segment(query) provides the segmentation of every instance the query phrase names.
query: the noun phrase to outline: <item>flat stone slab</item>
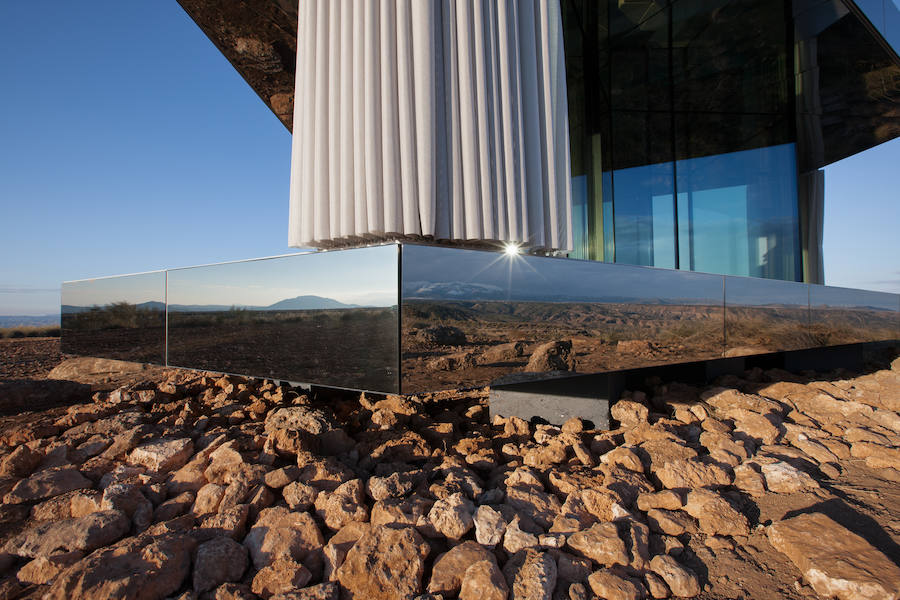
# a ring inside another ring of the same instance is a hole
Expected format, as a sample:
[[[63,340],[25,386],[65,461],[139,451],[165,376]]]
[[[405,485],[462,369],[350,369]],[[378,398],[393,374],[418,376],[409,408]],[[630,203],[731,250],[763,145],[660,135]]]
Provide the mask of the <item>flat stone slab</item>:
[[[836,597],[842,600],[894,600],[900,597],[900,568],[864,539],[820,513],[809,513],[790,518],[770,525],[767,531],[769,540],[776,549],[786,554],[802,573],[804,578],[821,597]]]

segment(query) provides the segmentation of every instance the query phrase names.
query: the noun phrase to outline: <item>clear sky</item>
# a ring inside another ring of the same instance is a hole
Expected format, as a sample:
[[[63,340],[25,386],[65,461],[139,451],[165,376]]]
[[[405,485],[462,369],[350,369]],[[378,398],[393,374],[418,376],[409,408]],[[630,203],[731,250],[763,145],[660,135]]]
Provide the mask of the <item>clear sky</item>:
[[[173,0],[155,0],[151,2],[0,0],[0,262],[0,315],[58,314],[60,281],[288,253],[287,234],[290,134]],[[826,169],[825,271],[828,284],[900,292],[900,187],[895,183],[900,162],[900,139]]]

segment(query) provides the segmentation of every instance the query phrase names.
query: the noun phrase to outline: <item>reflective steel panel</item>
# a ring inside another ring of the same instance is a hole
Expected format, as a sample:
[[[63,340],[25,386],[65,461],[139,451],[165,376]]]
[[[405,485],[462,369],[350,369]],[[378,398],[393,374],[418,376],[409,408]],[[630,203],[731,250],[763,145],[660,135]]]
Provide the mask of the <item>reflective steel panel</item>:
[[[810,290],[811,323],[810,331],[816,346],[824,346],[884,340],[899,339],[900,314],[896,294],[845,288],[811,285]]]
[[[483,385],[508,375],[527,377],[556,370],[574,370],[582,373],[721,357],[724,348],[723,281],[722,276],[575,260],[406,244],[402,245],[401,319],[402,392],[409,393],[430,389]]]
[[[169,271],[168,295],[169,365],[356,389],[392,392],[398,389],[398,350],[397,245],[319,252],[174,270]]]
[[[166,271],[66,282],[61,285],[61,352],[66,353],[139,362],[165,364],[165,329]]]
[[[809,331],[809,293],[807,284],[775,280],[727,276],[725,280],[725,324],[726,356],[739,356],[808,348],[815,345]]]

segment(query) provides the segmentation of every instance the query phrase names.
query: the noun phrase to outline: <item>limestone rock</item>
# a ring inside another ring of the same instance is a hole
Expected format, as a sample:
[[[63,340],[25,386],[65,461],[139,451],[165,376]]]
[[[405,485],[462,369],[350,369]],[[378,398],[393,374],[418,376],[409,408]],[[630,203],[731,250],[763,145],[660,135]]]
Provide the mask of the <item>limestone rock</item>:
[[[190,571],[191,554],[196,545],[191,537],[180,532],[171,531],[160,535],[149,533],[127,539],[112,546],[94,552],[60,574],[44,598],[48,600],[92,599],[99,598],[126,598],[138,600],[161,600],[179,589]]]
[[[253,579],[251,588],[254,593],[266,600],[278,594],[287,593],[305,586],[311,579],[311,572],[302,565],[288,558],[279,558],[259,571]]]
[[[415,595],[421,592],[425,560],[429,550],[428,545],[414,529],[409,527],[396,528],[385,526],[375,526],[358,540],[348,553],[345,560],[337,572],[337,580],[355,597],[371,600],[391,600]]]
[[[100,510],[116,510],[121,511],[134,520],[138,531],[145,529],[150,523],[153,511],[153,505],[143,494],[137,485],[125,484],[112,484],[104,490],[100,505]]]
[[[20,478],[28,476],[40,464],[43,459],[43,453],[33,450],[24,444],[21,444],[0,461],[0,475],[16,477]]]
[[[780,461],[761,465],[762,474],[765,480],[766,488],[770,491],[778,493],[794,493],[818,488],[819,484],[808,474],[785,462]]]
[[[305,511],[313,505],[319,492],[311,486],[300,482],[294,482],[289,484],[283,488],[282,493],[285,501],[292,510]]]
[[[552,525],[555,518],[560,512],[562,505],[556,497],[534,486],[513,485],[506,488],[506,503],[520,514],[529,518],[544,529],[549,529]]]
[[[187,513],[195,501],[195,497],[193,493],[187,491],[160,504],[153,513],[153,521],[157,523],[170,520]]]
[[[187,463],[194,451],[193,444],[191,438],[172,439],[161,438],[141,445],[134,449],[129,457],[129,463],[141,465],[152,471],[159,472],[167,472],[179,469]]]
[[[33,557],[50,556],[61,552],[82,551],[86,553],[115,542],[128,532],[131,523],[127,516],[118,510],[95,512],[83,517],[51,522],[42,523],[12,538],[5,546],[6,551],[19,556]]]
[[[295,465],[289,465],[266,473],[264,480],[266,485],[272,488],[278,489],[283,488],[296,480],[300,473],[299,467]]]
[[[462,576],[462,583],[459,595],[459,600],[506,600],[509,592],[507,583],[501,571],[494,560],[483,560],[469,564]]]
[[[705,464],[695,459],[681,459],[668,462],[659,467],[654,464],[652,470],[666,489],[678,489],[708,487],[720,487],[730,485],[732,481],[732,476],[720,466],[713,464]]]
[[[206,536],[212,537],[226,535],[236,540],[243,539],[246,531],[246,526],[249,514],[249,505],[238,505],[218,513],[209,515],[202,519],[200,524],[201,530]]]
[[[276,448],[285,452],[317,451],[321,444],[318,436],[335,429],[333,422],[324,411],[306,406],[293,406],[276,409],[268,414],[265,423],[265,431],[274,444]]]
[[[609,571],[596,571],[589,576],[588,583],[594,593],[601,598],[608,600],[641,600],[644,596],[643,586],[630,579],[617,575]]]
[[[673,558],[666,554],[661,554],[654,557],[650,562],[650,569],[661,577],[674,595],[681,597],[692,597],[698,595],[701,590],[697,575],[689,569],[681,565]]]
[[[736,488],[749,494],[754,497],[762,497],[765,493],[765,480],[761,473],[756,470],[749,464],[743,464],[735,467],[734,472],[735,477],[733,484]]]
[[[703,532],[712,535],[735,535],[744,536],[749,535],[750,530],[747,518],[731,506],[723,497],[712,491],[704,489],[697,489],[688,493],[684,510],[698,520],[700,528]]]
[[[479,544],[491,548],[500,543],[503,538],[507,525],[501,514],[487,505],[480,505],[476,511],[474,516],[475,536]]]
[[[27,478],[19,481],[5,497],[4,502],[8,504],[31,502],[59,495],[73,490],[93,487],[92,482],[81,474],[78,469],[72,466],[61,467],[41,470]]]
[[[619,537],[615,523],[595,523],[591,528],[571,535],[567,542],[568,546],[579,554],[584,556],[603,566],[611,566],[616,564],[624,566],[630,564],[624,541]]]
[[[776,549],[786,554],[802,573],[804,578],[821,597],[837,597],[841,600],[890,600],[900,596],[900,568],[864,539],[820,513],[807,513],[771,524],[767,531],[769,540]]]
[[[673,511],[662,509],[650,509],[647,513],[647,521],[651,530],[655,532],[673,536],[677,536],[687,531],[695,530],[693,522],[690,516],[680,511]]]
[[[512,556],[503,567],[502,571],[507,583],[510,593],[510,597],[514,599],[543,600],[551,600],[556,585],[557,575],[557,568],[555,562],[549,553],[539,551],[529,547]]]
[[[198,489],[192,509],[193,514],[197,515],[201,515],[218,512],[218,509],[226,490],[225,486],[209,483]]]
[[[346,525],[331,538],[323,549],[324,567],[323,579],[335,580],[337,570],[343,563],[350,548],[364,535],[371,529],[371,523],[355,522],[351,522]]]
[[[406,496],[414,489],[415,485],[413,479],[409,477],[405,477],[400,473],[395,472],[386,477],[370,477],[367,482],[366,487],[368,494],[373,500],[377,501],[392,497],[398,498]]]
[[[303,561],[312,553],[319,551],[324,544],[324,537],[309,513],[292,512],[283,507],[276,506],[261,511],[257,520],[243,541],[244,546],[249,550],[254,566],[259,570],[279,558],[290,558],[294,560]]]
[[[246,548],[229,537],[218,537],[198,545],[194,562],[193,579],[193,590],[198,593],[215,588],[226,582],[236,582],[240,580],[248,564],[248,554]]]
[[[638,509],[645,512],[653,509],[678,510],[683,506],[683,501],[681,495],[671,490],[664,490],[656,493],[648,493],[640,494],[637,499],[637,505]]]
[[[610,415],[624,427],[632,426],[642,422],[646,422],[649,415],[649,409],[642,404],[629,400],[619,400],[610,407]]]
[[[369,512],[364,501],[363,483],[359,478],[340,484],[333,492],[321,492],[317,497],[315,502],[317,515],[325,522],[326,526],[333,530],[338,530],[349,522],[358,521],[363,522],[369,520]]]
[[[492,554],[478,543],[473,541],[467,541],[453,547],[448,551],[437,558],[433,566],[431,578],[427,588],[429,593],[440,594],[450,596],[457,594],[465,581],[465,575],[468,567],[482,561],[487,561],[493,563],[497,574],[502,581],[502,576],[496,566],[496,560]],[[486,582],[482,581],[481,586]],[[487,581],[491,581],[489,576]]]
[[[474,504],[461,493],[456,493],[447,498],[436,502],[428,513],[428,519],[436,530],[449,539],[458,540],[468,532],[474,525],[473,515],[474,511]]]
[[[511,555],[516,553],[525,548],[534,547],[539,545],[539,541],[538,537],[521,529],[520,524],[520,517],[516,514],[506,528],[503,540],[503,547],[506,552]]]
[[[84,557],[84,553],[80,551],[67,552],[69,553],[57,554],[47,557],[38,557],[26,564],[17,572],[16,577],[18,581],[26,584],[43,585],[51,582],[61,572]]]

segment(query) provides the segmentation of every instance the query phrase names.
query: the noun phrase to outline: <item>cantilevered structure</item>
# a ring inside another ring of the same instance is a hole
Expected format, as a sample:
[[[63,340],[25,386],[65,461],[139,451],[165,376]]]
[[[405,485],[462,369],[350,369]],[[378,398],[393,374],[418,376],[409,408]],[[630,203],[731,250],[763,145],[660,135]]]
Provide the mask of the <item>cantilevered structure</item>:
[[[893,0],[803,0],[375,0],[364,2],[313,0],[180,0],[181,5],[293,134],[290,244],[319,250],[299,254],[63,284],[63,351],[340,387],[402,393],[488,384],[511,376],[606,372],[628,368],[900,339],[900,295],[824,286],[821,250],[825,166],[900,135],[900,14]],[[270,292],[249,298],[248,289]]]

